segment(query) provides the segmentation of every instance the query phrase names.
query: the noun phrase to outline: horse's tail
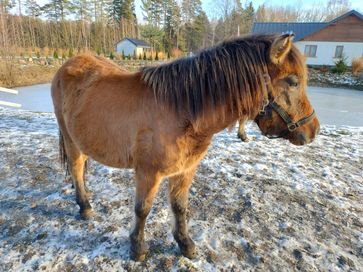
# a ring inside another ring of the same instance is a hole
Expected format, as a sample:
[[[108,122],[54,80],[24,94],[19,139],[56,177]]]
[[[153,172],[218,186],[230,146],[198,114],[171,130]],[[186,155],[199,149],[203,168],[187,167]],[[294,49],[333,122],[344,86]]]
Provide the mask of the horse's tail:
[[[59,130],[59,157],[62,168],[65,169],[66,173],[65,174],[66,180],[69,175],[70,177],[70,171],[68,162],[69,162],[65,147],[64,140],[61,130]],[[86,181],[86,175],[88,168],[88,160],[85,160],[84,164],[84,168],[83,177],[84,181]]]
[[[62,168],[65,169],[66,173],[66,177],[68,177],[70,174],[68,162],[68,157],[65,148],[64,142],[64,138],[62,134],[61,130],[59,130],[59,157]]]

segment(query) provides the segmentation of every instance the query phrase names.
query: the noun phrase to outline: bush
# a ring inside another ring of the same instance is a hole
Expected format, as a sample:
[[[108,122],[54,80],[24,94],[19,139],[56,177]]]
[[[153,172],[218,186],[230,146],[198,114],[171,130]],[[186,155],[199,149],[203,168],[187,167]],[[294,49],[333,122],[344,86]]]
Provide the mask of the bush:
[[[144,50],[143,60],[147,61],[145,60],[147,60],[146,52]]]
[[[363,72],[363,57],[359,57],[361,58],[357,58],[353,59],[352,64],[352,71],[354,75],[358,75],[362,70]]]
[[[155,56],[155,61],[158,61],[159,59],[159,55],[158,51],[156,51]]]
[[[325,73],[329,71],[329,67],[325,65],[323,65],[319,68],[320,72]]]
[[[113,60],[114,58],[113,52],[110,52],[109,58],[111,59],[109,60]]]
[[[343,56],[342,58],[338,59],[335,63],[335,67],[333,67],[332,72],[335,73],[341,74],[346,72],[348,67],[347,68],[347,64],[346,62],[347,58]]]
[[[71,47],[68,52],[68,58],[69,58],[73,57],[74,53],[73,54],[73,50]]]
[[[58,59],[59,58],[57,50],[55,50],[53,54],[53,57],[54,59]]]

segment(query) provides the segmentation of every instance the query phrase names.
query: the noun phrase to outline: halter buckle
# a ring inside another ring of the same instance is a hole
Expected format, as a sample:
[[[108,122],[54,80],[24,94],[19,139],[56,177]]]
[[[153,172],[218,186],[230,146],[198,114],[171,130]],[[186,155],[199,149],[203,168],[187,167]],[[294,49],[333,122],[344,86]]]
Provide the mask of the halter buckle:
[[[263,114],[264,116],[266,112],[265,109],[269,104],[270,102],[268,99],[262,106],[259,112],[259,115],[263,116]]]
[[[299,126],[297,123],[291,123],[287,124],[287,127],[290,132],[291,132],[297,129]]]

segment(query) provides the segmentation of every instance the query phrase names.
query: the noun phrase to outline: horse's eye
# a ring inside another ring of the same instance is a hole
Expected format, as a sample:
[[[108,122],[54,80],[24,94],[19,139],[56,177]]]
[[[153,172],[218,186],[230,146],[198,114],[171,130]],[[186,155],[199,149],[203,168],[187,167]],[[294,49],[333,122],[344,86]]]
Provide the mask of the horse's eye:
[[[297,76],[295,75],[291,75],[287,77],[286,80],[289,85],[293,87],[297,87],[299,84],[299,80]]]

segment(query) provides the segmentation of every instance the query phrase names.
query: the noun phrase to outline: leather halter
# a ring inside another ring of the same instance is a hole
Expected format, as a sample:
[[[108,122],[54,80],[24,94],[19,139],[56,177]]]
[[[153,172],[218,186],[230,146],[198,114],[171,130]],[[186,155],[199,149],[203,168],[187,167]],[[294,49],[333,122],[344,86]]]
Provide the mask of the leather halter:
[[[303,125],[311,122],[316,116],[314,109],[311,114],[303,118],[296,122],[295,123],[290,116],[281,106],[276,103],[274,98],[272,97],[271,82],[270,76],[267,74],[264,75],[266,82],[267,91],[264,92],[264,100],[263,105],[256,119],[258,121],[260,117],[267,116],[267,109],[270,108],[276,112],[284,121],[288,129],[283,130],[278,136],[264,135],[271,139],[280,138],[284,137],[289,133],[294,131],[298,128]]]

